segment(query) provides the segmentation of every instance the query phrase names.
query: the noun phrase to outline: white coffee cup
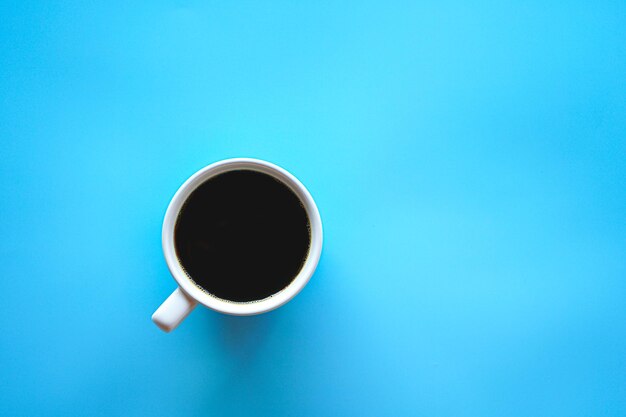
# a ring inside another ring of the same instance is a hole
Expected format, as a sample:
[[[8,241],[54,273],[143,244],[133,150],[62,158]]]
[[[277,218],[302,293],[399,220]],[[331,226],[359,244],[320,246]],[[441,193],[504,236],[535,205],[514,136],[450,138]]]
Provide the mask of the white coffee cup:
[[[308,191],[300,181],[284,169],[266,161],[248,158],[234,158],[216,162],[200,170],[190,177],[178,190],[171,201],[166,212],[162,230],[162,247],[169,270],[179,286],[152,315],[152,319],[157,326],[167,332],[176,328],[198,303],[221,313],[244,316],[264,313],[280,307],[296,296],[308,283],[316,268],[321,254],[323,237],[321,219],[316,204]],[[288,286],[269,297],[262,300],[244,303],[228,301],[215,297],[204,291],[191,280],[183,269],[176,254],[174,239],[175,224],[179,213],[186,200],[196,188],[214,176],[233,170],[253,170],[270,175],[290,188],[302,202],[308,216],[311,229],[309,253],[299,273]]]

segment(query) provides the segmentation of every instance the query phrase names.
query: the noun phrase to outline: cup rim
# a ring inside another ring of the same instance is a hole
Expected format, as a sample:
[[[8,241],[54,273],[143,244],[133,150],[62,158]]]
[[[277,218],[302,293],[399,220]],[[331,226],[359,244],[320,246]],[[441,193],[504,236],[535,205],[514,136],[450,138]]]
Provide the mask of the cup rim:
[[[173,277],[184,292],[199,303],[216,311],[232,315],[252,315],[267,312],[277,308],[285,304],[297,295],[308,283],[316,268],[321,255],[323,236],[321,218],[317,207],[310,193],[298,179],[286,170],[270,162],[252,158],[230,158],[213,163],[197,171],[182,184],[173,197],[167,209],[163,223],[162,234],[162,244],[164,256],[168,267]],[[221,299],[203,290],[195,284],[183,269],[176,254],[174,240],[174,233],[175,225],[178,215],[186,200],[194,190],[210,178],[225,172],[242,169],[257,171],[270,175],[290,188],[298,197],[301,201],[309,218],[311,230],[311,241],[308,256],[303,266],[298,274],[288,286],[276,293],[262,300],[247,302],[235,302]]]

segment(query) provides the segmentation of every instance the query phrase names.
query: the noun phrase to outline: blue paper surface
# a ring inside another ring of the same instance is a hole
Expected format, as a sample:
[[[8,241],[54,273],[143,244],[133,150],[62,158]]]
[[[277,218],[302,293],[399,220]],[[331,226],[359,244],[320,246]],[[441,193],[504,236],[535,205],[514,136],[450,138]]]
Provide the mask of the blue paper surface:
[[[10,416],[625,416],[626,407],[626,8],[623,1],[573,2],[369,2],[177,2],[4,2],[0,10],[0,373],[0,415]],[[308,187],[320,209],[326,237],[318,271],[304,291],[288,305],[262,316],[238,319],[199,308],[173,333],[165,335],[150,322],[150,315],[175,287],[161,254],[161,224],[169,199],[188,176],[211,162],[238,155],[266,159],[291,171]]]

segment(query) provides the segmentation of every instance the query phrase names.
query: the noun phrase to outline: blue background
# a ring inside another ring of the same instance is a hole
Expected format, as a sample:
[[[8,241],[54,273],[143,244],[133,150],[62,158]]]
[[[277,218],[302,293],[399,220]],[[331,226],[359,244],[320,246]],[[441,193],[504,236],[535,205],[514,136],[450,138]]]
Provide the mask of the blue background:
[[[626,416],[626,2],[490,1],[441,1],[425,2],[345,2],[301,5],[293,2],[105,2],[101,4],[4,1],[0,7],[0,283],[0,414],[10,416],[329,416]],[[302,180],[318,202],[325,228],[325,245],[319,269],[309,285],[293,302],[270,314],[249,318],[228,317],[199,308],[173,334],[164,334],[151,323],[150,315],[175,287],[161,254],[160,226],[170,197],[189,175],[213,161],[234,156],[260,157],[284,166]]]

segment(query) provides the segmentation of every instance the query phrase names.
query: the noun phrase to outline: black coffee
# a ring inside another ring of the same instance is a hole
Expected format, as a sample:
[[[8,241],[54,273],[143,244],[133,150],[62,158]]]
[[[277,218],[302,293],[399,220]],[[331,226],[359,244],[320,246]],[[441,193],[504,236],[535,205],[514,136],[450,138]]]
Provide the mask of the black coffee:
[[[217,175],[199,186],[187,199],[176,221],[174,238],[177,256],[183,268],[191,279],[205,291],[219,298],[236,302],[247,302],[264,299],[287,287],[300,271],[308,255],[310,243],[310,222],[300,199],[285,185],[267,174],[249,170],[238,170]]]

